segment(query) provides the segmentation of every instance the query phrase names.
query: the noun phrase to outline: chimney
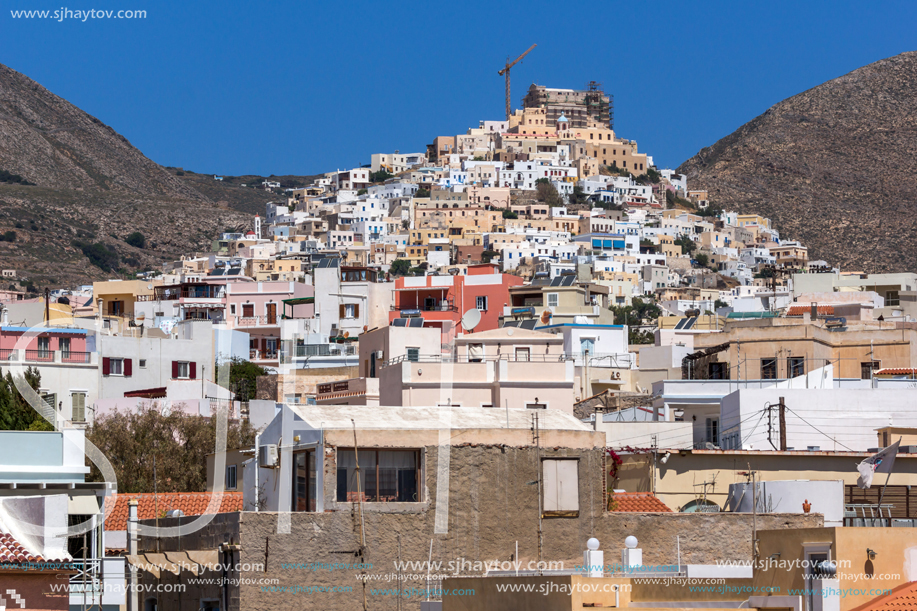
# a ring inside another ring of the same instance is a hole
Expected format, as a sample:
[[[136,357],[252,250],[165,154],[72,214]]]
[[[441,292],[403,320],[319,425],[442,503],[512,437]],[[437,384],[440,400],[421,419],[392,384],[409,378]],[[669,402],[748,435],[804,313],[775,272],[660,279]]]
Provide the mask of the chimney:
[[[818,319],[818,304],[814,302],[810,304],[810,316],[813,321]]]

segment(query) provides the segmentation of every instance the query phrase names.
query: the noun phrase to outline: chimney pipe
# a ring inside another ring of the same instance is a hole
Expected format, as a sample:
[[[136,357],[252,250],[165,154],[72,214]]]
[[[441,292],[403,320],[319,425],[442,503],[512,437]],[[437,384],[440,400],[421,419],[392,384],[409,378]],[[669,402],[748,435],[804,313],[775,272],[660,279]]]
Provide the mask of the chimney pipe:
[[[814,302],[810,304],[810,315],[812,320],[814,321],[818,319],[818,304]]]
[[[138,521],[138,501],[132,498],[128,503],[127,540],[128,556],[138,556],[138,537],[137,533]],[[137,567],[128,562],[130,589],[127,602],[128,604],[127,611],[140,611],[139,604],[138,585],[138,571]]]

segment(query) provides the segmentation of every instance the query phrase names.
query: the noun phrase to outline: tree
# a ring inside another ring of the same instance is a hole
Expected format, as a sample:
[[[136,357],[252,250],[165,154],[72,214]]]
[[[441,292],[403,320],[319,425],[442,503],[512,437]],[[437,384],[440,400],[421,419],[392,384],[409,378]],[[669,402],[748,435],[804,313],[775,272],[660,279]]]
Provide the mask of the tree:
[[[701,253],[697,253],[694,258],[696,262],[699,267],[707,267],[709,264],[709,258],[707,254]]]
[[[0,430],[54,430],[52,425],[41,416],[35,410],[21,394],[16,386],[15,381],[11,373],[7,372],[6,376],[0,375]],[[39,370],[28,367],[22,377],[25,383],[35,391],[39,389],[41,381]]]
[[[15,231],[10,230],[3,233],[0,237],[0,241],[11,242],[16,242],[17,235]]]
[[[396,276],[404,276],[409,275],[411,269],[411,265],[409,261],[405,259],[396,259],[391,265],[389,271],[391,275]]]
[[[680,235],[674,242],[675,245],[681,246],[683,253],[689,254],[696,250],[697,246],[695,242],[685,235]]]
[[[233,357],[230,362],[229,379],[230,390],[236,393],[239,400],[244,401],[248,401],[254,398],[257,384],[257,378],[268,374],[267,370],[249,361],[237,357]]]
[[[649,331],[646,331],[634,328],[630,328],[629,333],[629,344],[643,345],[655,343],[655,337],[653,333]]]
[[[773,268],[769,266],[765,266],[760,268],[758,272],[754,274],[754,278],[759,279],[767,279],[775,277],[775,272]]]
[[[729,307],[727,303],[726,302],[719,299],[716,299],[714,305],[714,309],[717,310],[721,308],[724,308]]]
[[[92,264],[104,271],[113,271],[119,268],[120,259],[115,249],[101,242],[92,243],[82,240],[76,240],[71,243],[76,247],[79,248]]]
[[[569,203],[573,205],[579,205],[586,204],[588,200],[588,197],[582,188],[583,187],[575,186],[572,193],[568,196]]]
[[[135,231],[129,235],[125,238],[125,242],[131,246],[142,249],[145,248],[146,242],[145,236],[141,233],[139,231]]]
[[[362,188],[358,190],[357,195],[364,195],[368,193],[368,191],[366,188]]]
[[[496,257],[499,257],[499,253],[497,251],[489,250],[484,250],[481,254],[481,262],[487,264],[485,263],[490,263],[491,260]]]
[[[414,195],[415,198],[429,198],[431,194],[429,189],[421,188],[419,188],[417,192]]]
[[[374,172],[370,173],[370,181],[374,183],[384,182],[384,181],[394,177],[394,175],[385,170],[379,170],[378,172]]]
[[[564,201],[553,184],[545,178],[536,180],[536,184],[537,200],[546,204],[552,207],[559,207],[564,205]]]
[[[518,214],[510,209],[507,208],[502,210],[502,218],[505,219],[518,219]]]
[[[207,486],[206,475],[207,455],[216,451],[216,426],[219,415],[209,418],[188,414],[174,406],[168,411],[155,401],[134,412],[117,412],[97,418],[86,436],[110,461],[117,477],[119,492],[134,493],[145,493],[154,491],[154,459],[156,464],[155,489],[161,492],[190,492],[205,491]],[[227,434],[227,450],[246,448],[253,446],[255,432],[247,420],[230,422]],[[93,463],[88,481],[102,481],[102,475]]]
[[[662,310],[652,299],[632,298],[632,304],[627,306],[611,306],[610,310],[614,312],[615,324],[624,325],[639,325],[646,319],[654,320],[662,315]]]

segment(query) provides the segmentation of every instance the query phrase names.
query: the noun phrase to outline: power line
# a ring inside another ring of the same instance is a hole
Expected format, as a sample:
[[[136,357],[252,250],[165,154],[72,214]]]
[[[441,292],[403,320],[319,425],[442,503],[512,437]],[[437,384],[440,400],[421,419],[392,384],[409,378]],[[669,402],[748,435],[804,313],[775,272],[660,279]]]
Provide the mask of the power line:
[[[798,414],[791,409],[787,408],[787,410],[798,418],[803,422],[827,438],[833,441],[835,444],[840,445],[848,450],[852,451],[856,451],[851,448],[840,442],[835,438],[825,433],[807,421]]]

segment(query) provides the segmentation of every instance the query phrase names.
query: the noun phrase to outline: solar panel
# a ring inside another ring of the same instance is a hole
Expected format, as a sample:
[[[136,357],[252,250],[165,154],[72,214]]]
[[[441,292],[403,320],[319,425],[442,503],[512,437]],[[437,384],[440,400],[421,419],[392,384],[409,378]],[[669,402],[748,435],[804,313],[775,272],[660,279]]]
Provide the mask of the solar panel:
[[[568,287],[566,286],[571,286],[573,285],[576,278],[574,275],[566,275],[560,277],[563,279],[561,286]]]
[[[688,319],[683,319],[679,320],[675,327],[675,330],[679,330],[683,328],[685,325]]]
[[[698,319],[694,317],[686,318],[686,322],[683,328],[684,329],[689,329],[693,327],[697,320]]]
[[[409,323],[408,326],[417,328],[418,327],[423,327],[424,322],[423,318],[410,318],[412,319],[408,319]]]
[[[533,320],[525,320],[521,322],[519,326],[524,329],[534,330],[537,322],[539,321]]]
[[[503,326],[504,327],[518,327],[520,321],[512,320],[505,320]]]
[[[406,327],[409,319],[401,318],[395,318],[392,322],[392,326],[397,327]]]
[[[212,276],[223,276],[225,270],[222,268],[216,268],[211,271],[209,275]]]
[[[226,275],[240,275],[242,271],[240,268],[234,268],[226,271]]]

